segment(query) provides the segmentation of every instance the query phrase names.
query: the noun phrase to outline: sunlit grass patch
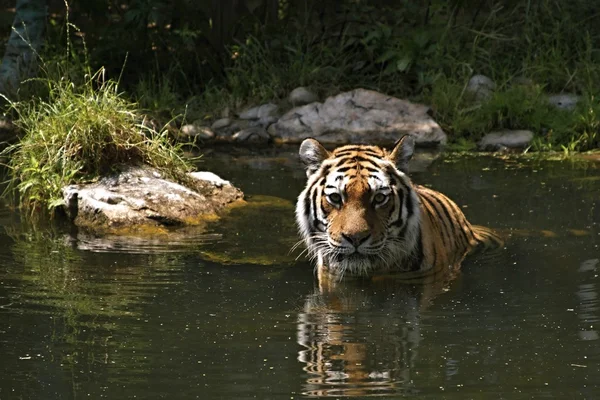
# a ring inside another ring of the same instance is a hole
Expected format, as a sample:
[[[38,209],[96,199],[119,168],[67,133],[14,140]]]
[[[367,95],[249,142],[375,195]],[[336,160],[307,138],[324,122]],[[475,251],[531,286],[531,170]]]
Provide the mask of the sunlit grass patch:
[[[42,97],[35,96],[30,100],[11,103],[10,110],[15,118],[15,123],[23,133],[21,140],[3,151],[3,155],[8,155],[9,185],[5,195],[13,195],[20,206],[31,213],[40,209],[52,210],[63,205],[61,189],[68,184],[95,180],[101,175],[107,173],[120,164],[147,164],[160,170],[168,176],[180,181],[186,180],[186,173],[192,169],[192,162],[183,158],[180,146],[171,144],[166,130],[158,132],[144,125],[144,117],[137,110],[137,105],[125,99],[119,92],[116,81],[104,80],[103,69],[96,73],[86,75],[80,84],[68,78],[46,78],[37,80],[46,86],[48,94]]]

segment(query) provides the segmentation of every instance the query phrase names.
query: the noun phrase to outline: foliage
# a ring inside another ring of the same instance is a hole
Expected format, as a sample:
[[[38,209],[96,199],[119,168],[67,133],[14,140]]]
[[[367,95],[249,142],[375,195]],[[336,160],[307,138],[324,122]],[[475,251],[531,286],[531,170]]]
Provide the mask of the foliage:
[[[171,145],[166,131],[157,132],[146,126],[144,119],[136,110],[136,105],[124,99],[118,91],[117,82],[104,79],[104,70],[86,75],[79,84],[64,74],[62,79],[49,76],[36,82],[46,84],[47,98],[34,97],[30,100],[11,103],[11,110],[17,116],[16,123],[25,134],[20,141],[4,150],[3,155],[9,155],[10,182],[6,193],[19,194],[21,206],[31,213],[45,207],[52,211],[63,204],[61,189],[69,184],[93,180],[120,164],[149,164],[180,180],[186,179],[184,174],[191,169],[190,162],[182,158],[179,147]]]
[[[570,143],[580,151],[598,146],[597,108],[595,100],[600,92],[600,25],[595,23],[598,12],[595,3],[588,0],[561,1],[543,0],[497,2],[489,0],[345,0],[334,2],[311,0],[226,0],[218,2],[206,0],[124,0],[119,2],[92,0],[72,4],[70,21],[85,28],[85,32],[64,32],[66,13],[55,6],[52,10],[49,49],[56,47],[68,35],[76,44],[84,35],[90,49],[89,60],[96,70],[103,66],[111,78],[123,73],[121,87],[146,109],[164,122],[181,113],[191,120],[217,118],[225,107],[235,112],[245,106],[263,101],[283,100],[292,88],[308,85],[322,97],[344,90],[363,87],[430,104],[452,141],[477,139],[486,131],[507,128],[531,129],[536,135],[536,148],[559,148]],[[472,74],[485,74],[497,82],[497,90],[489,103],[479,105],[464,90]],[[546,94],[564,92],[580,94],[586,100],[572,114],[551,112],[545,101]],[[515,84],[518,80],[531,82],[526,85]]]

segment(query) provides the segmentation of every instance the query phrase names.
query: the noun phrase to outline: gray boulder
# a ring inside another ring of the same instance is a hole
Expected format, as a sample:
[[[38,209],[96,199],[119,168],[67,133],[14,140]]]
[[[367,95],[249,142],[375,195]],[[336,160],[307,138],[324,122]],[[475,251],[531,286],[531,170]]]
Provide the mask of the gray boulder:
[[[256,106],[258,107],[254,107],[247,109],[246,109],[240,113],[239,114],[239,118],[245,120],[253,119],[257,119],[260,106]]]
[[[260,119],[268,117],[276,116],[278,111],[278,106],[271,103],[267,103],[262,105],[255,107],[250,108],[243,111],[239,114],[239,118],[243,120],[251,120]]]
[[[447,141],[447,137],[438,124],[428,115],[429,107],[393,97],[371,90],[358,89],[327,98],[324,103],[317,102],[292,109],[267,129],[270,135],[282,142],[297,143],[308,137],[316,138],[323,143],[338,144],[353,142],[364,142],[384,144],[393,143],[405,134],[413,135],[417,143],[423,145],[444,145]]]
[[[231,120],[229,124],[221,127],[215,130],[217,140],[222,141],[228,142],[232,140],[232,135],[251,126],[255,123],[255,121],[238,119],[239,120]]]
[[[230,118],[222,118],[212,122],[214,123],[210,126],[213,131],[221,129],[230,125],[231,125],[232,121]]]
[[[466,88],[466,91],[474,96],[476,100],[481,101],[489,99],[492,95],[496,87],[496,85],[492,79],[484,75],[475,75],[470,78]]]
[[[479,149],[489,151],[494,151],[501,150],[505,148],[525,148],[530,144],[534,136],[533,132],[526,130],[504,130],[489,133],[484,136],[478,144]]]
[[[304,87],[297,87],[289,93],[288,99],[290,103],[294,106],[298,106],[307,104],[312,103],[318,101],[317,95],[312,92]]]
[[[267,116],[254,121],[250,122],[249,126],[252,127],[258,126],[262,127],[266,129],[271,125],[277,122],[279,118],[272,116]]]
[[[270,136],[264,128],[259,126],[251,127],[242,130],[236,133],[232,137],[234,141],[241,142],[251,142],[266,143],[270,141]]]
[[[553,106],[559,109],[564,110],[572,110],[575,108],[581,97],[577,95],[569,93],[565,93],[561,94],[550,95],[548,98],[548,102]]]
[[[96,183],[66,186],[63,190],[63,197],[67,214],[76,225],[96,233],[137,233],[160,232],[164,228],[190,225],[198,225],[222,211],[227,205],[243,197],[242,192],[226,181],[211,173],[205,172],[190,174],[189,188],[167,179],[158,171],[152,168],[144,167],[124,167],[122,172],[102,178]]]
[[[278,106],[274,104],[270,103],[269,103],[261,105],[258,109],[257,115],[257,119],[262,119],[270,117],[276,117],[278,112]]]

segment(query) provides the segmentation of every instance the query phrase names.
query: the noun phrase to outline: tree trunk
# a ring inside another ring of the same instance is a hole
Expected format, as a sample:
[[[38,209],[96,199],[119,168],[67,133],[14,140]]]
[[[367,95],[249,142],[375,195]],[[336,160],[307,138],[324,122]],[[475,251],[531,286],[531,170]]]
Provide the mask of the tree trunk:
[[[16,0],[16,11],[11,33],[6,46],[5,53],[0,66],[0,93],[9,98],[13,98],[17,92],[21,81],[35,75],[37,71],[37,53],[41,47],[45,28],[47,11],[46,0]]]

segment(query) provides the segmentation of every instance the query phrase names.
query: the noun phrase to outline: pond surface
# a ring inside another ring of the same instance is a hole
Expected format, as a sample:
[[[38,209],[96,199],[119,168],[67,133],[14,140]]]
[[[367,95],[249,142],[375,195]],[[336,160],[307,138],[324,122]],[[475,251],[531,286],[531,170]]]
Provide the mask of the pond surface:
[[[5,206],[0,211],[0,399],[75,399],[90,398],[193,399],[300,398],[308,396],[353,396],[384,395],[430,399],[459,399],[600,398],[600,165],[587,162],[530,160],[444,155],[425,168],[430,155],[421,158],[412,179],[444,192],[460,204],[471,221],[513,233],[501,255],[467,259],[458,278],[433,299],[425,294],[425,288],[345,285],[335,292],[321,295],[315,285],[312,265],[289,250],[298,239],[293,220],[293,202],[304,184],[304,174],[296,161],[294,147],[256,157],[241,151],[227,157],[217,151],[207,153],[200,168],[209,168],[243,188],[249,199],[249,207],[233,209],[230,214],[204,231],[186,231],[169,238],[129,239],[88,237],[68,227],[30,228]]]

